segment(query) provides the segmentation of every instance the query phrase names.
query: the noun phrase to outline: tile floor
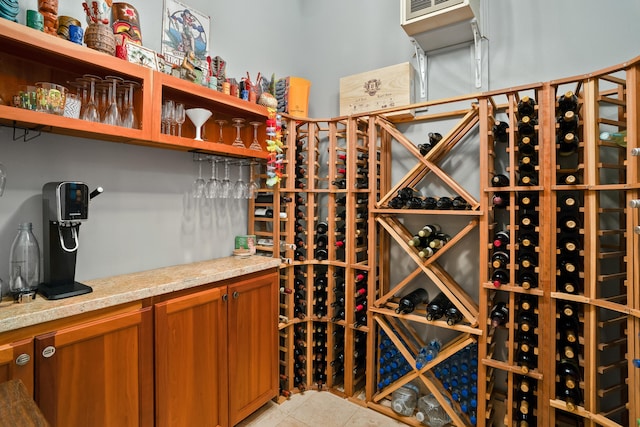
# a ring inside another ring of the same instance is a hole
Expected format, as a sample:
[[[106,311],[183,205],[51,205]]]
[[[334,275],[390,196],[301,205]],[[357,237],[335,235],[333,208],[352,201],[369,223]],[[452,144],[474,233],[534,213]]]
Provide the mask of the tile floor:
[[[374,410],[366,408],[329,392],[308,391],[303,394],[294,394],[285,402],[279,405],[270,401],[236,427],[349,427],[380,427],[407,426]]]

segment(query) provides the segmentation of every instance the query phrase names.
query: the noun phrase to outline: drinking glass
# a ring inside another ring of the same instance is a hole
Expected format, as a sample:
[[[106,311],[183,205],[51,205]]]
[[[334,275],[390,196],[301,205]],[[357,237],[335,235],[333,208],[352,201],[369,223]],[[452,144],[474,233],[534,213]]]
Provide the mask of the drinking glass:
[[[220,194],[220,190],[221,184],[220,180],[217,179],[217,172],[216,165],[218,161],[217,159],[211,159],[211,178],[207,182],[205,190],[205,197],[212,198],[218,198]]]
[[[194,181],[193,186],[192,192],[194,197],[197,198],[203,197],[206,183],[202,176],[202,163],[201,159],[198,159],[199,165],[199,173],[198,178]]]
[[[249,197],[249,185],[243,179],[243,174],[245,163],[239,163],[239,177],[237,181],[234,186],[233,193],[233,197],[236,199],[245,199]]]
[[[248,192],[248,198],[256,198],[258,194],[258,190],[260,189],[259,180],[259,171],[257,174],[255,171],[255,166],[260,164],[256,162],[251,162],[250,165],[251,174]]]
[[[134,81],[124,81],[123,84],[128,87],[127,92],[125,92],[126,103],[124,112],[122,120],[122,126],[130,128],[138,129],[139,125],[137,117],[135,112],[133,99],[134,89],[140,87],[140,84]]]
[[[106,76],[104,80],[110,84],[108,90],[109,96],[108,105],[103,118],[103,123],[118,126],[121,124],[120,117],[121,117],[118,106],[117,99],[117,83],[122,83],[124,79],[114,76]]]
[[[178,136],[182,137],[181,132],[181,127],[185,120],[186,119],[185,110],[184,104],[178,102],[175,106],[174,119],[178,126]]]
[[[99,112],[98,107],[95,100],[95,89],[96,83],[101,81],[100,77],[88,74],[83,75],[82,80],[88,83],[90,91],[89,92],[89,98],[88,102],[85,106],[84,110],[81,116],[82,119],[92,122],[100,122],[100,116]]]
[[[247,148],[242,140],[240,133],[240,130],[244,125],[245,120],[241,118],[234,118],[232,119],[233,123],[233,126],[236,127],[237,132],[236,133],[236,137],[232,145],[236,147]]]
[[[161,121],[162,123],[163,129],[162,133],[170,134],[171,124],[174,120],[175,108],[173,100],[168,100],[163,104]]]
[[[225,167],[225,171],[224,178],[221,183],[220,192],[220,198],[229,198],[231,195],[232,190],[231,185],[231,183],[229,179],[229,161],[225,159],[224,163]]]
[[[257,132],[258,128],[262,125],[262,123],[257,121],[251,121],[250,123],[254,128],[253,136],[253,140],[249,148],[255,150],[262,150],[262,148],[257,138]]]
[[[218,119],[214,121],[219,125],[219,143],[224,143],[223,134],[223,128],[227,121],[223,119]]]

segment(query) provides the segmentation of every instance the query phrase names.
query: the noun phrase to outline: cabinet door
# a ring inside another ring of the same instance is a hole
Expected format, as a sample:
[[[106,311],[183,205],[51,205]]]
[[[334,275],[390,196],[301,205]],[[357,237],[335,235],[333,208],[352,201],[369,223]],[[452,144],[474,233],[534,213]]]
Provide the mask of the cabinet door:
[[[0,346],[0,383],[14,379],[20,379],[24,384],[31,395],[33,395],[34,368],[33,353],[33,339],[29,338],[24,340]]]
[[[277,273],[263,275],[239,281],[229,287],[229,395],[230,403],[229,408],[230,424],[234,425],[249,415],[269,400],[277,396],[278,390],[278,327],[278,304]]]
[[[226,344],[227,330],[227,307],[223,300],[226,290],[224,286],[176,298],[155,305],[156,405],[156,427],[189,426],[227,426],[227,348]]]
[[[37,403],[52,427],[149,426],[153,425],[153,405],[152,336],[151,309],[147,308],[69,327],[52,333],[36,337],[36,370],[35,395]]]

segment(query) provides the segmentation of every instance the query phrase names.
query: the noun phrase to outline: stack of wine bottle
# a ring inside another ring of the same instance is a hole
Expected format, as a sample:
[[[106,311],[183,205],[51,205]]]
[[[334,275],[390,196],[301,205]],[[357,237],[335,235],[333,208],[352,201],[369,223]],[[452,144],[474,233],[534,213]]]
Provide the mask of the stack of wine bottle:
[[[428,291],[422,288],[417,288],[401,297],[395,310],[399,314],[408,314],[413,312],[419,307],[424,304],[425,316],[428,321],[434,321],[439,320],[445,317],[448,325],[452,326],[463,321],[463,316],[459,309],[455,306],[441,290],[433,300],[429,301]]]
[[[366,347],[367,333],[362,331],[355,331],[353,341],[354,339],[353,362],[353,367],[352,374],[354,383],[364,383],[366,380],[365,373],[366,375]]]
[[[580,312],[582,309],[580,304],[566,301],[558,300],[557,305],[558,318],[557,321],[557,342],[556,346],[558,353],[556,367],[556,391],[558,399],[565,401],[567,408],[572,411],[576,409],[582,402],[581,380],[582,376],[579,362],[583,355],[580,341],[581,331]]]
[[[357,154],[355,174],[355,189],[364,189],[368,188],[369,175],[368,164],[368,154],[363,152]],[[347,157],[344,152],[340,152],[337,156],[336,171],[335,178],[332,182],[332,185],[338,189],[347,189]]]
[[[442,232],[440,226],[436,224],[427,224],[410,239],[408,241],[408,245],[416,250],[418,254],[421,258],[426,259],[432,256],[450,240],[450,236]]]
[[[557,191],[558,209],[557,217],[559,232],[557,235],[557,291],[572,294],[578,294],[582,292],[582,279],[581,274],[583,262],[581,252],[582,244],[581,223],[582,225],[580,206],[581,206],[580,193],[569,191]]]
[[[454,196],[443,196],[439,197],[429,196],[423,196],[420,192],[413,188],[409,187],[404,187],[399,189],[397,195],[390,199],[388,203],[389,208],[396,209],[414,209],[437,210],[467,210],[472,208],[468,202],[462,197],[458,195]]]
[[[379,374],[378,389],[381,390],[398,380],[412,370],[411,366],[383,329],[380,329],[379,338]]]
[[[314,370],[313,379],[318,389],[322,389],[327,383],[326,367],[327,349],[327,324],[322,322],[314,322],[313,325],[314,329],[313,336],[313,350],[314,354],[313,367]]]
[[[332,372],[332,383],[334,387],[344,383],[344,370],[345,354],[344,350],[345,334],[345,328],[339,325],[334,325],[334,329],[332,333],[334,345],[333,348],[333,358],[331,362]]]
[[[327,270],[326,266],[316,265],[314,271],[314,293],[313,310],[314,314],[318,319],[327,316],[328,312],[327,302],[328,298],[327,285]]]
[[[364,270],[361,271],[356,271],[354,281],[355,297],[354,306],[354,321],[353,326],[356,328],[367,325],[368,290],[368,272]]]
[[[538,152],[537,148],[538,144],[537,126],[538,122],[538,112],[535,99],[528,96],[523,96],[519,101],[517,105],[518,135],[517,143],[518,147],[518,186],[534,186],[538,185]]]
[[[334,299],[331,304],[332,310],[332,316],[331,321],[336,322],[341,320],[345,320],[346,315],[345,306],[345,294],[346,290],[345,273],[344,268],[336,268],[334,274],[334,282],[333,293]]]
[[[516,360],[523,374],[525,374],[532,370],[537,369],[538,364],[537,361],[537,337],[538,335],[536,330],[538,322],[537,305],[537,297],[529,294],[522,293],[518,296],[517,303],[516,317],[517,321],[517,330],[515,334],[516,342]]]
[[[421,155],[424,156],[433,149],[438,142],[443,138],[441,134],[437,133],[429,132],[428,135],[428,140],[426,143],[418,144],[417,147],[419,150]]]
[[[294,307],[294,316],[301,320],[305,319],[307,315],[307,296],[306,277],[306,273],[302,266],[297,266],[294,270],[294,297],[293,301]]]
[[[494,236],[493,242],[491,246],[492,250],[491,259],[491,281],[496,288],[499,288],[500,286],[509,284],[510,280],[510,274],[509,269],[510,261],[509,248],[510,236],[508,230],[502,230],[497,232]]]
[[[306,238],[305,224],[307,220],[309,206],[307,204],[306,198],[301,194],[297,194],[295,197],[295,233],[294,240],[295,248],[293,260],[296,261],[304,261],[307,259]]]
[[[293,361],[294,365],[294,380],[293,385],[300,391],[306,390],[307,379],[306,376],[306,369],[307,355],[306,338],[307,332],[305,323],[299,323],[294,325],[294,336],[295,340],[294,349],[294,357]]]

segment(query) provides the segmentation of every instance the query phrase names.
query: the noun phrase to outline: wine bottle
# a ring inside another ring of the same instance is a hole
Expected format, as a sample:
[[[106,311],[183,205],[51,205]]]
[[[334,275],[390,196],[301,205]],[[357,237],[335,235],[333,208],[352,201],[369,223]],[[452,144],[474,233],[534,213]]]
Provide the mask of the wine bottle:
[[[422,238],[431,236],[431,235],[441,231],[441,229],[439,225],[435,224],[428,224],[422,227],[422,229],[417,232],[418,236]]]
[[[559,342],[564,343],[577,344],[579,341],[579,322],[576,316],[561,316],[558,322]]]
[[[437,199],[433,197],[429,196],[427,196],[423,198],[422,202],[421,209],[430,210],[436,209]]]
[[[525,352],[529,352],[535,349],[536,345],[536,335],[534,335],[533,331],[526,331],[526,332],[522,330],[518,332],[517,336],[518,350]]]
[[[521,312],[519,315],[517,320],[519,329],[524,332],[534,331],[537,325],[537,316],[529,312]]]
[[[509,255],[507,252],[501,251],[497,251],[492,254],[491,261],[493,268],[500,269],[508,268],[509,262]]]
[[[448,298],[443,292],[439,292],[434,299],[433,299],[427,304],[426,311],[426,316],[427,320],[432,321],[437,320],[441,318],[445,315],[446,311],[451,304]]]
[[[559,286],[558,287],[559,291],[571,294],[579,294],[581,289],[580,282],[579,273],[573,273],[561,272],[558,282]]]
[[[577,233],[570,233],[572,234],[560,235],[558,243],[558,247],[563,255],[578,254],[581,247],[581,243]]]
[[[561,361],[558,365],[557,372],[556,372],[560,379],[560,383],[565,387],[571,389],[578,388],[580,383],[580,379],[581,377],[579,367],[573,360],[561,359]]]
[[[459,309],[454,305],[450,304],[445,313],[447,325],[452,326],[462,321],[463,320],[463,316]]]
[[[561,134],[572,133],[576,133],[578,126],[578,118],[577,114],[573,111],[567,111],[557,117],[557,122],[559,127],[559,131]]]
[[[575,215],[569,214],[561,217],[558,222],[560,227],[561,231],[566,232],[564,233],[578,232],[580,228],[580,219]]]
[[[509,125],[507,122],[499,121],[495,121],[492,131],[495,142],[503,143],[507,143],[509,138],[508,131]]]
[[[518,205],[524,208],[531,209],[535,208],[538,204],[538,200],[539,198],[537,193],[533,192],[522,192],[518,194]]]
[[[495,269],[492,274],[491,277],[491,282],[493,283],[494,287],[498,288],[502,285],[506,285],[509,284],[510,280],[509,271],[505,269]]]
[[[334,315],[331,319],[332,322],[336,322],[339,320],[345,320],[345,310],[344,308],[340,308],[334,311]]]
[[[528,136],[525,136],[519,141],[518,146],[518,154],[523,157],[530,157],[532,162],[523,162],[528,163],[538,164],[537,157],[536,146],[533,144],[531,142],[533,138]]]
[[[508,206],[509,206],[510,202],[508,193],[498,192],[497,192],[493,194],[492,199],[492,203],[494,207],[499,208],[504,208]]]
[[[445,210],[452,209],[453,207],[453,199],[447,196],[442,196],[437,200],[436,205],[436,209],[441,210]]]
[[[564,113],[568,111],[577,112],[578,110],[578,98],[573,91],[567,91],[558,98],[558,109],[560,113]]]
[[[528,232],[524,232],[520,234],[518,238],[519,244],[522,248],[527,249],[532,249],[536,247],[537,243],[537,234],[535,233]]]
[[[500,231],[499,231],[494,235],[493,244],[493,248],[504,248],[506,249],[508,244],[509,244],[510,239],[509,232],[504,230]]]
[[[316,233],[319,234],[326,234],[328,230],[328,224],[325,222],[319,222],[316,226]]]
[[[524,351],[521,349],[518,351],[516,359],[517,363],[520,367],[520,368],[523,373],[527,373],[531,370],[536,368],[536,358],[533,349],[529,348],[528,351]]]
[[[534,269],[537,265],[537,260],[534,252],[522,252],[518,254],[518,258],[517,260],[519,265],[521,269]]]
[[[469,204],[464,198],[460,196],[457,196],[453,198],[452,203],[452,209],[457,210],[467,210],[472,208]]]
[[[517,105],[517,110],[519,117],[528,116],[536,116],[536,111],[535,107],[537,102],[532,98],[528,96],[523,96],[519,101]]]
[[[532,137],[535,133],[535,128],[537,121],[533,118],[528,116],[524,116],[519,120],[517,124],[520,137],[526,137],[524,136]]]
[[[400,299],[398,305],[396,309],[396,313],[408,314],[414,311],[418,305],[422,304],[426,304],[428,301],[428,293],[425,289],[421,288],[417,288]]]
[[[564,386],[560,386],[559,395],[559,399],[565,401],[566,406],[569,411],[575,411],[580,404],[582,400],[580,389],[578,387],[570,388]]]
[[[427,246],[428,247],[421,248],[421,249],[418,253],[419,257],[423,259],[425,259],[429,258],[434,255],[435,251],[431,247]]]
[[[508,320],[509,316],[509,310],[507,304],[504,302],[500,301],[493,306],[490,313],[491,324],[494,328],[505,324]]]
[[[522,311],[533,312],[537,306],[537,297],[525,293],[519,295],[518,301],[519,309]]]
[[[346,179],[342,178],[341,178],[333,181],[332,180],[332,185],[336,186],[339,189],[345,189],[347,184]]]
[[[579,145],[579,141],[575,133],[571,132],[569,132],[562,134],[558,134],[557,138],[558,150],[558,154],[563,157],[569,156],[577,152]]]
[[[575,174],[577,173],[567,173],[569,174],[564,174],[559,177],[558,180],[558,184],[563,185],[577,185],[579,182],[579,177]]]
[[[577,198],[572,194],[564,195],[559,198],[558,204],[561,210],[566,211],[576,210],[579,208],[580,204]]]
[[[506,175],[502,174],[494,174],[491,180],[491,183],[493,187],[504,187],[509,186],[509,179]]]
[[[428,246],[434,250],[435,251],[442,248],[450,239],[450,236],[446,234],[439,232],[437,232],[430,240]]]
[[[538,224],[537,212],[529,210],[525,210],[519,214],[519,224],[521,228],[526,229],[534,229]]]
[[[563,315],[570,318],[574,316],[577,320],[578,312],[577,304],[569,302],[564,302],[562,305],[560,312]]]
[[[519,175],[519,179],[518,184],[521,186],[534,186],[538,185],[538,180],[537,173],[534,172],[536,171],[527,172],[521,171]]]

